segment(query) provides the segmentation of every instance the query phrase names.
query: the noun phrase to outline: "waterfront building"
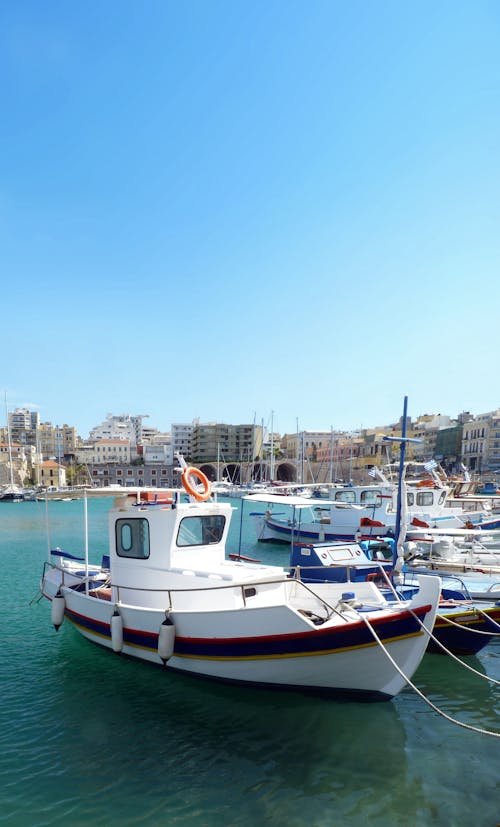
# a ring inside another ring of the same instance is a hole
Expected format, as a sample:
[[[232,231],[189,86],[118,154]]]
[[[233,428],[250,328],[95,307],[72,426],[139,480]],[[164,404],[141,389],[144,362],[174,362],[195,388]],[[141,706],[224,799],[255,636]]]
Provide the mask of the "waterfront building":
[[[83,465],[88,465],[92,463],[94,452],[94,444],[87,441],[78,445],[75,454],[75,459],[76,463]]]
[[[92,450],[89,457],[89,462],[94,465],[114,463],[128,464],[131,460],[131,445],[129,439],[101,439],[94,442]]]
[[[12,441],[27,445],[37,446],[37,432],[40,422],[39,412],[26,408],[18,408],[8,413],[10,433]]]
[[[152,444],[150,445],[144,444],[140,453],[142,457],[145,465],[154,464],[173,465],[173,459],[172,446],[169,444],[157,444],[159,445]]]
[[[179,480],[173,481],[173,469],[171,465],[155,462],[144,464],[138,462],[130,464],[122,464],[94,465],[89,470],[93,486],[107,486],[111,485],[171,488],[174,484],[179,486]]]
[[[332,437],[331,431],[326,432],[322,431],[302,431],[297,433],[285,434],[281,440],[282,450],[287,458],[299,460],[303,457],[308,459],[313,462],[318,461],[319,455],[323,456],[325,451],[329,451],[331,447]]]
[[[190,452],[191,461],[196,464],[202,464],[206,462],[216,462],[218,458],[224,462],[251,463],[261,456],[263,441],[263,427],[249,424],[231,425],[221,423],[195,424],[192,435]]]
[[[106,420],[100,425],[94,427],[89,434],[89,441],[106,440],[128,440],[131,446],[135,446],[143,441],[143,427],[142,420],[148,415],[139,415],[131,416],[127,414],[117,415],[107,414]]]
[[[0,485],[8,485],[11,481],[11,460],[12,462],[12,476],[15,484],[23,486],[27,478],[29,478],[32,472],[32,465],[35,454],[35,449],[31,446],[22,445],[16,442],[11,442],[9,447],[8,441],[0,443]]]
[[[464,424],[462,438],[462,461],[470,471],[479,474],[500,472],[500,408],[495,411],[479,415]]]
[[[194,428],[197,421],[190,424],[177,423],[171,424],[171,444],[173,457],[179,452],[186,460],[191,458],[191,441]]]
[[[66,469],[64,465],[52,460],[48,460],[41,463],[40,468],[40,485],[44,488],[60,488],[66,486]]]
[[[432,458],[439,462],[444,470],[448,473],[455,473],[460,471],[461,459],[461,451],[463,428],[463,423],[456,422],[447,428],[442,428],[437,434]]]
[[[65,424],[63,426],[55,425],[49,422],[41,422],[37,429],[37,450],[44,459],[55,458],[60,462],[65,458],[69,459],[75,456],[77,444],[77,438],[76,429],[72,426]]]

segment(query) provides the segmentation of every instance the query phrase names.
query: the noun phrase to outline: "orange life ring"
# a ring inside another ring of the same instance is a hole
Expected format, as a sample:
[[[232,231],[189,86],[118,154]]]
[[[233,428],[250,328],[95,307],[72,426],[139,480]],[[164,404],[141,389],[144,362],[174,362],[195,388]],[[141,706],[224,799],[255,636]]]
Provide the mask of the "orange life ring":
[[[181,477],[182,484],[186,492],[196,500],[200,502],[206,501],[210,498],[211,492],[211,487],[210,482],[205,474],[195,467],[188,466],[184,470]],[[190,477],[194,477],[203,485],[204,489],[201,493],[190,481]]]

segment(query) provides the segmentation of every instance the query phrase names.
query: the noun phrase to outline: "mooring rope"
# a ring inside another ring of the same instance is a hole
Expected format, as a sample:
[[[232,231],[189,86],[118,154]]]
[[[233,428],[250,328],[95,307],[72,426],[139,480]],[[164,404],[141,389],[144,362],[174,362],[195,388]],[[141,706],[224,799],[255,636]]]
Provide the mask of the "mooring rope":
[[[43,594],[40,589],[39,589],[32,599],[30,601],[28,605],[28,606],[32,606],[35,603],[39,603],[43,597]]]
[[[402,671],[380,639],[367,618],[360,613],[360,617],[370,631],[372,635],[396,670],[419,697],[438,714],[450,722],[465,729],[493,737],[500,738],[500,732],[495,732],[467,724],[452,717],[435,705]],[[409,609],[411,613],[418,621],[428,636],[435,639],[431,632],[430,633],[421,620]],[[496,684],[500,683],[494,679],[487,678]],[[486,676],[476,673],[485,678]]]
[[[473,628],[459,623],[444,615],[439,615],[439,617],[450,625],[461,628],[465,628],[468,632],[480,635],[485,635],[489,637],[500,637],[500,632],[488,631]],[[483,616],[490,623],[500,630],[500,624],[499,624],[485,612],[480,609],[476,606],[470,606],[468,610],[473,610],[478,614]],[[455,603],[454,607],[460,608],[460,603]]]
[[[495,685],[500,685],[500,681],[483,674],[462,660],[444,645],[432,632],[428,631],[424,624],[411,608],[408,610],[421,626],[430,639],[442,649],[444,653],[448,655],[459,664],[469,671],[481,678]],[[478,632],[480,630],[472,630],[460,624],[458,624],[453,621],[453,625],[458,626],[463,629],[467,628],[467,632],[472,631]]]

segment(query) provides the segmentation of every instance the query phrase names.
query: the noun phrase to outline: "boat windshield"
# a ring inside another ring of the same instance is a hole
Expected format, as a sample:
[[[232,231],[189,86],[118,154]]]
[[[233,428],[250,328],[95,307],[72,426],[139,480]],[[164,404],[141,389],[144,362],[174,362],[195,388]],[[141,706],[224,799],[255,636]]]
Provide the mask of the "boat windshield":
[[[432,491],[424,491],[422,492],[417,492],[416,498],[417,506],[429,506],[433,505],[434,500],[434,496]]]
[[[347,490],[343,490],[335,493],[335,501],[350,503],[356,503],[356,492],[352,489]]]
[[[203,516],[191,516],[183,518],[180,523],[177,538],[177,546],[182,547],[214,544],[220,542],[222,538],[225,524],[225,519],[224,515],[205,515]]]
[[[382,497],[380,492],[369,489],[361,492],[360,499],[360,503],[363,505],[374,505],[378,507],[382,504]]]

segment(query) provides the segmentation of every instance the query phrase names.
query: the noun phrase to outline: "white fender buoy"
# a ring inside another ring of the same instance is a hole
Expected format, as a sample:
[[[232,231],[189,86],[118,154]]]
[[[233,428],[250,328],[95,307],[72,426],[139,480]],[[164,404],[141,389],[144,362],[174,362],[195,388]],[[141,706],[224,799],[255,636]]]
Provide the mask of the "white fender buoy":
[[[172,656],[174,648],[175,638],[175,626],[168,614],[160,627],[158,637],[158,654],[164,665],[168,659]]]
[[[57,632],[60,627],[64,619],[65,609],[65,599],[63,595],[59,591],[52,600],[51,611],[51,620]]]
[[[121,616],[116,607],[110,622],[111,634],[111,639],[113,651],[120,653],[123,647],[123,621]]]

